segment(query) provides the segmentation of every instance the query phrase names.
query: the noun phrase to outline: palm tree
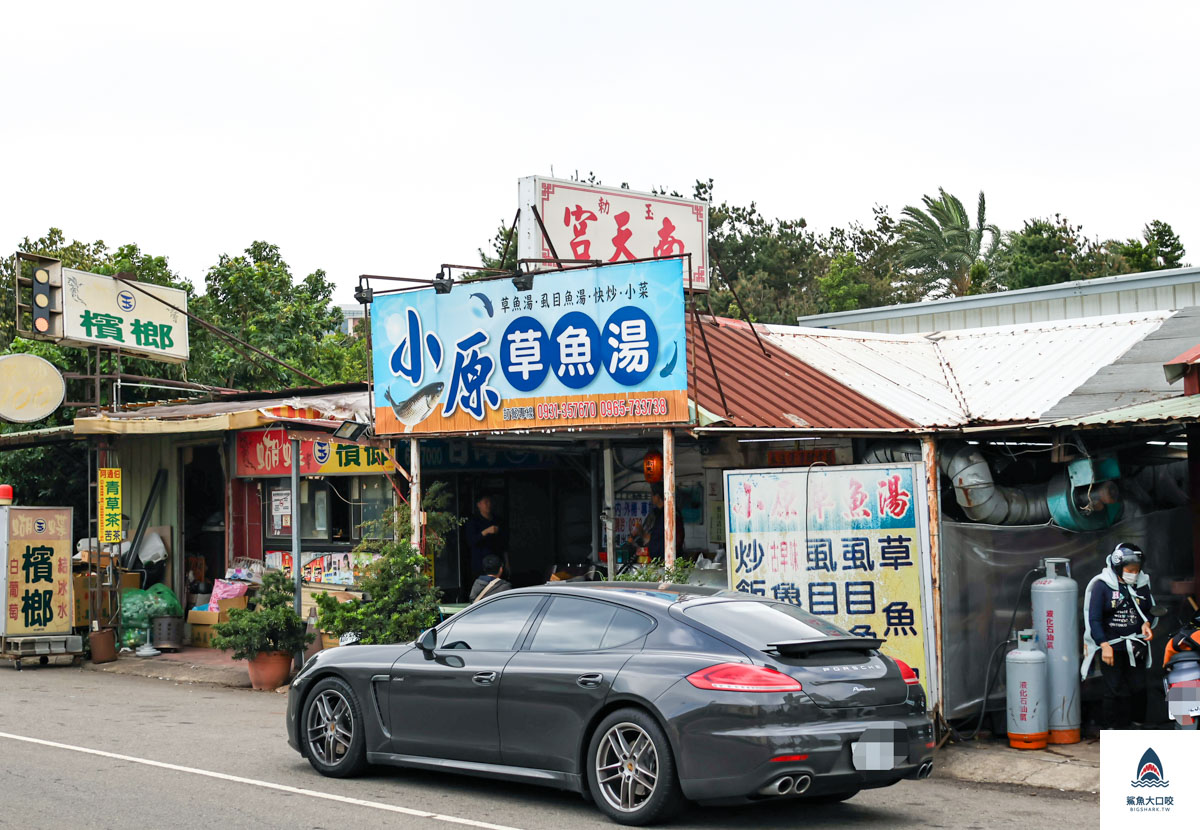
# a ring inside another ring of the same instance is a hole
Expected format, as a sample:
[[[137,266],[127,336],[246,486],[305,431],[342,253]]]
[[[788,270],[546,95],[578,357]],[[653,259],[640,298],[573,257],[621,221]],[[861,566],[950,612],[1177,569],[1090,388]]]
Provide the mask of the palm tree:
[[[981,292],[987,286],[988,264],[1001,241],[1001,233],[997,225],[986,223],[985,193],[979,192],[976,222],[973,228],[961,200],[939,187],[938,198],[923,195],[925,210],[912,206],[904,207],[898,229],[901,235],[901,264],[917,272],[918,279],[929,297],[948,296],[964,296]]]

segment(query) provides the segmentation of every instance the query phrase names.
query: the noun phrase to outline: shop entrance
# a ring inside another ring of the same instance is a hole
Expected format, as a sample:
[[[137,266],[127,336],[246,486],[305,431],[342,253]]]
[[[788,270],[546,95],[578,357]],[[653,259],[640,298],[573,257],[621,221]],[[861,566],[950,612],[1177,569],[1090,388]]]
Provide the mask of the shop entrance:
[[[226,561],[224,546],[225,533],[224,498],[224,485],[225,477],[219,444],[187,446],[180,448],[181,490],[181,545],[185,573],[189,571],[196,582],[209,582],[225,575]]]

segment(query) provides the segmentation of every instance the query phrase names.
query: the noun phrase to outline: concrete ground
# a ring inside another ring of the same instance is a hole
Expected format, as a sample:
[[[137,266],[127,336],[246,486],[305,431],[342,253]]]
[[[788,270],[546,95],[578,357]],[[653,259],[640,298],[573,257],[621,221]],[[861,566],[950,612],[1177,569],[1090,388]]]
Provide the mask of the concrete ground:
[[[993,786],[1015,785],[1095,796],[1099,791],[1100,759],[1099,742],[1086,740],[1078,744],[1053,746],[1043,750],[1019,750],[1010,748],[1004,740],[982,740],[959,744],[948,744],[937,752],[935,767],[939,776],[956,781]],[[87,670],[121,675],[138,676],[191,684],[200,684],[248,689],[250,685],[245,662],[233,660],[227,653],[214,649],[185,648],[175,653],[165,652],[157,657],[139,658],[124,652],[115,663],[85,664]]]

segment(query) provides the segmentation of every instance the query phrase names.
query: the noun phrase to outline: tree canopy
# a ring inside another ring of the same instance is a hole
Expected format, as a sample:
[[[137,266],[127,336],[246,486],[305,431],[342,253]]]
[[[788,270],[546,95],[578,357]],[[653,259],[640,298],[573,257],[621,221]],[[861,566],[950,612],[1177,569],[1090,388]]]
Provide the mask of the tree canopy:
[[[1046,285],[1067,281],[1182,266],[1186,250],[1168,223],[1155,219],[1144,227],[1141,237],[1122,240],[1090,239],[1061,215],[1027,220],[1020,230],[1005,233],[988,219],[985,194],[979,192],[973,217],[959,198],[939,186],[935,195],[923,195],[920,206],[907,205],[896,219],[885,205],[874,205],[870,223],[851,222],[817,233],[804,216],[770,217],[754,201],[744,206],[715,199],[712,179],[694,182],[692,198],[709,202],[709,254],[715,272],[706,304],[717,314],[767,323],[794,323],[799,316]],[[509,225],[501,224],[488,250],[479,250],[484,267],[516,268],[515,251],[499,262]],[[656,186],[653,192],[680,196],[678,191]],[[601,184],[593,173],[583,182]]]

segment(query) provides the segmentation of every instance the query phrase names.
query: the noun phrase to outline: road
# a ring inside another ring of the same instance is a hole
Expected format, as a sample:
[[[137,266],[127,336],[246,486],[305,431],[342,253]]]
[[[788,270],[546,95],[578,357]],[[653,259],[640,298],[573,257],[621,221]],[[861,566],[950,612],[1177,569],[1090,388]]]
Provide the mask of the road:
[[[535,787],[416,771],[384,769],[348,782],[322,778],[286,744],[284,729],[285,696],[98,673],[67,667],[28,668],[18,673],[2,662],[0,674],[0,827],[45,828],[221,827],[226,828],[414,828],[444,830],[467,827],[536,830],[615,827],[579,796]],[[785,828],[880,827],[963,828],[967,830],[1030,826],[1093,827],[1099,823],[1096,799],[1068,797],[1037,790],[986,788],[935,777],[863,793],[843,805],[817,807],[796,802],[720,808],[690,808],[671,825],[675,828]]]

